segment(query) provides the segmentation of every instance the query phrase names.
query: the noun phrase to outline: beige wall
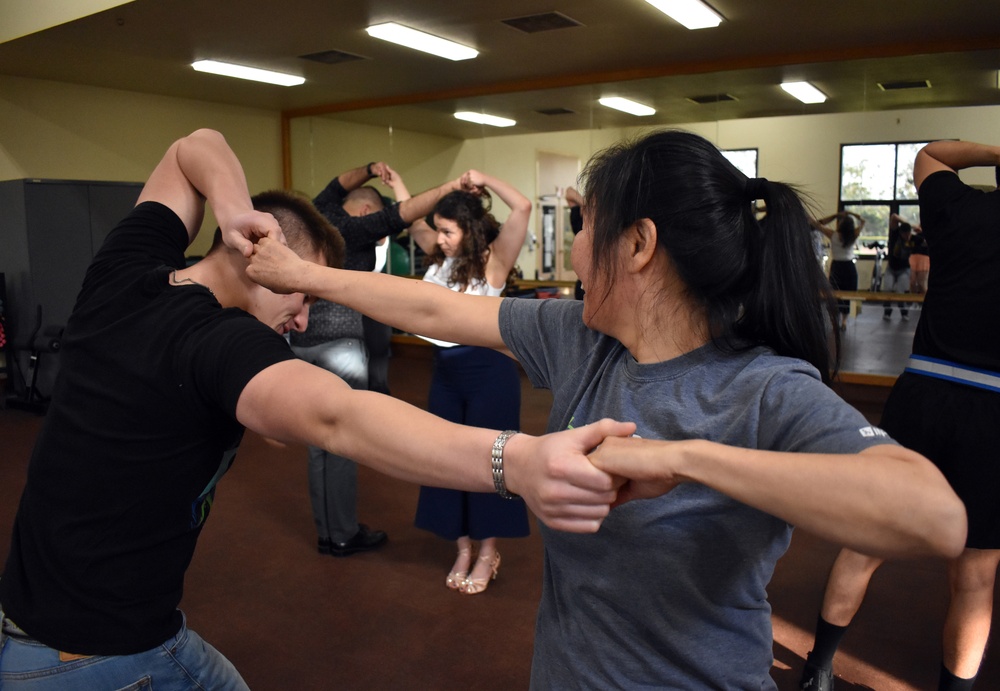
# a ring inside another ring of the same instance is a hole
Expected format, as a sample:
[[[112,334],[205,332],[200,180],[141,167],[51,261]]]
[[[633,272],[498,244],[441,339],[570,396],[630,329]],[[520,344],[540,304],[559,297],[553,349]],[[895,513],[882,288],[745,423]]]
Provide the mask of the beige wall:
[[[281,185],[280,114],[276,112],[38,80],[0,76],[0,179],[34,178],[143,181],[171,141],[201,126],[222,130],[243,163],[251,192]],[[292,122],[293,186],[311,195],[319,191],[336,173],[372,160],[386,160],[401,173],[413,193],[455,177],[468,168],[478,168],[507,180],[531,198],[550,191],[536,189],[536,157],[541,151],[579,157],[584,163],[592,153],[625,136],[646,130],[592,130],[547,134],[495,136],[463,141],[449,138],[337,121],[332,118],[303,118]],[[683,125],[725,148],[758,148],[760,175],[800,185],[815,200],[820,211],[834,210],[838,196],[839,145],[849,143],[956,138],[1000,142],[1000,106],[768,118]],[[989,170],[967,175],[971,182],[991,182]],[[498,202],[498,216],[503,218],[507,210]],[[203,253],[201,241],[191,253]],[[523,253],[522,264],[534,260]]]
[[[281,187],[280,114],[275,112],[46,81],[0,76],[0,180],[27,178],[144,181],[172,141],[202,126],[222,131],[244,165],[250,191]],[[189,253],[203,255],[211,238],[209,232],[204,230]],[[208,219],[205,225],[214,228],[214,220]]]
[[[450,179],[459,166],[456,160],[463,143],[458,139],[346,122],[324,117],[292,119],[290,126],[292,187],[313,196],[323,189],[331,179],[343,172],[376,161],[384,161],[399,173],[412,195]],[[376,182],[372,183],[383,193],[391,196],[392,192]]]

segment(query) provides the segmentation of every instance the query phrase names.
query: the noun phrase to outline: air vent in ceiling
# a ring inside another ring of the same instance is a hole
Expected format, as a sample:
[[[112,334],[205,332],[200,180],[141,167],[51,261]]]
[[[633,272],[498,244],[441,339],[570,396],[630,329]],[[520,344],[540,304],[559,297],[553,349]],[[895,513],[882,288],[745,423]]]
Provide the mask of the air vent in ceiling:
[[[878,83],[879,88],[885,91],[901,90],[920,89],[924,89],[931,88],[931,84],[929,80],[911,80],[909,81],[881,82]]]
[[[540,114],[553,116],[558,115],[563,115],[572,114],[576,112],[569,109],[559,107],[540,109],[534,111]]]
[[[738,99],[728,94],[723,93],[721,94],[712,94],[699,96],[689,97],[685,100],[701,105],[724,102],[737,101]]]
[[[314,61],[326,64],[336,64],[353,61],[368,59],[360,56],[336,50],[329,50],[300,56],[299,58]]]
[[[550,12],[540,14],[502,20],[506,24],[525,33],[533,33],[580,26],[580,23],[558,12]]]

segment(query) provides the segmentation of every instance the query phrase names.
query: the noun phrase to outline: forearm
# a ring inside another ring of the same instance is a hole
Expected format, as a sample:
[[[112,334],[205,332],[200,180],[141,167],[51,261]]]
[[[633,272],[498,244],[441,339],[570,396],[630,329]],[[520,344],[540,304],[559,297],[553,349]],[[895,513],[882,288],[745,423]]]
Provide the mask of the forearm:
[[[429,214],[440,199],[450,192],[460,189],[460,180],[453,180],[438,187],[427,190],[401,202],[399,208],[401,218],[408,224]]]
[[[319,445],[390,475],[411,482],[476,492],[494,492],[496,488],[490,454],[500,431],[463,426],[448,422],[394,399],[371,392],[353,391],[350,399],[341,402],[339,415],[322,423],[326,432]],[[628,435],[634,431],[634,425],[603,420],[595,424],[541,437],[518,433],[511,437],[502,450],[504,483],[508,491],[522,497],[530,509],[549,527],[576,532],[595,532],[608,513],[615,495],[613,479],[593,466],[584,454],[610,434]],[[392,431],[386,429],[386,421],[391,421]]]
[[[295,359],[273,365],[256,375],[242,391],[237,407],[237,417],[243,425],[267,438],[313,445],[355,460],[384,473],[412,482],[479,492],[492,492],[495,488],[490,454],[499,431],[453,424],[394,398],[367,391],[353,390],[331,373]],[[526,503],[546,524],[554,528],[584,532],[597,531],[615,495],[613,478],[595,468],[584,455],[611,434],[626,435],[634,432],[634,425],[606,420],[545,437],[514,434],[502,452],[508,491],[522,495]]]
[[[427,224],[425,220],[421,218],[414,221],[410,226],[408,231],[411,238],[425,253],[429,255],[433,254],[436,244],[437,232]]]
[[[152,201],[163,204],[175,212],[187,229],[189,241],[193,241],[201,227],[207,198],[221,223],[245,213],[252,208],[244,174],[238,160],[220,133],[202,129],[174,142],[168,149],[147,180],[136,203]]]
[[[487,188],[493,192],[510,208],[513,213],[521,212],[526,214],[530,212],[532,206],[530,200],[512,185],[503,180],[486,174],[482,174],[482,181]]]
[[[232,219],[253,209],[244,172],[238,159],[221,134],[211,130],[199,130],[178,142],[176,153],[177,164],[194,189],[206,199],[221,226],[225,228]]]
[[[709,486],[744,503],[767,512],[826,539],[864,553],[887,557],[927,554],[955,557],[964,546],[966,526],[964,506],[938,471],[927,459],[903,448],[889,445],[871,448],[860,454],[797,454],[744,449],[699,441],[686,443],[682,476]]]
[[[309,443],[343,456],[353,459],[378,471],[409,482],[479,492],[494,492],[490,463],[490,449],[500,431],[453,424],[396,399],[365,391],[352,391],[337,404],[336,409],[325,414],[319,406],[314,426],[320,435]]]
[[[389,186],[393,193],[394,199],[398,202],[402,202],[410,199],[412,195],[409,192],[405,184],[400,180],[393,180]]]
[[[810,223],[811,227],[825,235],[827,237],[831,239],[835,231],[824,223],[829,223],[829,217],[822,219],[810,219]]]
[[[345,382],[327,370],[293,359],[273,365],[257,374],[242,391],[237,407],[237,418],[243,425],[267,438],[319,447],[368,465],[377,470],[405,480],[472,491],[490,491],[492,487],[489,464],[489,452],[498,432],[453,424],[397,399],[372,392],[351,389]],[[482,463],[469,462],[476,457],[484,459]]]
[[[370,272],[339,270],[304,261],[286,246],[265,237],[254,245],[247,272],[251,280],[273,291],[281,293],[304,293],[344,305],[383,323],[418,334],[460,343],[500,349],[505,348],[499,330],[499,308],[502,298],[466,295],[424,281]]]
[[[532,208],[531,201],[510,184],[491,176],[480,174],[484,185],[497,194],[504,203],[510,208],[510,212],[503,224],[499,235],[492,244],[492,253],[487,273],[492,284],[497,285],[501,284],[517,260],[525,239]]]
[[[665,495],[682,482],[697,482],[831,541],[874,556],[908,556],[929,554],[954,558],[963,550],[966,533],[965,507],[941,474],[927,459],[902,447],[887,445],[872,447],[859,454],[806,454],[744,449],[702,440],[670,441],[634,439],[609,439],[590,457],[599,468],[631,480],[621,489],[619,502]]]
[[[1000,147],[991,145],[962,141],[951,141],[943,140],[930,143],[921,150],[926,155],[954,170],[960,170],[965,168],[985,166],[995,166],[1000,165]]]
[[[389,275],[333,269],[305,262],[295,292],[302,292],[341,304],[383,323],[408,332],[459,343],[501,349],[505,348],[499,333],[498,314],[500,299],[466,295],[424,281]]]
[[[355,190],[363,185],[375,175],[369,175],[368,168],[369,163],[365,165],[352,169],[339,174],[338,179],[342,187],[349,192]]]

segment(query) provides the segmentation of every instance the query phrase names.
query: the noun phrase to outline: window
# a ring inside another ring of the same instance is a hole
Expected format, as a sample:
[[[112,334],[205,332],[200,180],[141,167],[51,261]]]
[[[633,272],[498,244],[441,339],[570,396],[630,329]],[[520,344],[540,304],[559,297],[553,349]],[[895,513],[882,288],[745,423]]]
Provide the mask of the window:
[[[758,149],[748,149],[721,150],[721,153],[735,166],[749,178],[754,178],[758,176]]]
[[[843,145],[841,159],[840,209],[856,213],[866,219],[866,226],[858,242],[863,245],[871,241],[887,239],[890,215],[894,213],[914,224],[919,224],[919,213],[916,190],[913,183],[913,166],[916,154],[927,142]]]

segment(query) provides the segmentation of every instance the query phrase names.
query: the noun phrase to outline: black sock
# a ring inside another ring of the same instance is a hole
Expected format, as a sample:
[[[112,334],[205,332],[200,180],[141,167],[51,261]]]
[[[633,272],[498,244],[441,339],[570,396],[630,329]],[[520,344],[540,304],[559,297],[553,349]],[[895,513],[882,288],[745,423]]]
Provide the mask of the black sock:
[[[976,675],[968,679],[963,679],[959,678],[950,672],[942,663],[940,670],[939,684],[938,691],[971,691],[976,678]]]
[[[830,623],[818,616],[817,621],[815,642],[812,650],[808,656],[808,661],[816,667],[823,669],[832,669],[832,662],[842,637],[847,630],[848,626],[837,626]]]

